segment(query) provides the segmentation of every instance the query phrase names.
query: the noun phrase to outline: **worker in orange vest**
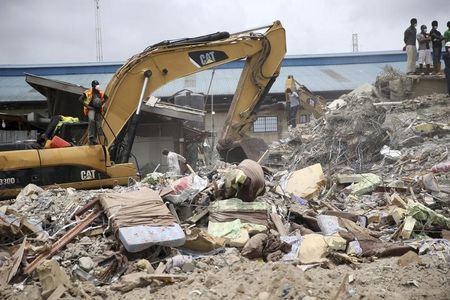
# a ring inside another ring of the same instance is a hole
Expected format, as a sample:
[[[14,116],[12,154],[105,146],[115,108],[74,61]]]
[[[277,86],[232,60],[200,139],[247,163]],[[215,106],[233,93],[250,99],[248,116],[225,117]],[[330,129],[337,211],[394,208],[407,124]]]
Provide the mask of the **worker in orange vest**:
[[[97,143],[98,136],[104,136],[104,134],[101,125],[101,118],[104,104],[108,98],[100,88],[99,82],[97,80],[93,80],[91,84],[92,88],[87,90],[80,96],[80,100],[84,106],[84,113],[88,118],[88,134],[89,144],[92,145],[98,144]]]

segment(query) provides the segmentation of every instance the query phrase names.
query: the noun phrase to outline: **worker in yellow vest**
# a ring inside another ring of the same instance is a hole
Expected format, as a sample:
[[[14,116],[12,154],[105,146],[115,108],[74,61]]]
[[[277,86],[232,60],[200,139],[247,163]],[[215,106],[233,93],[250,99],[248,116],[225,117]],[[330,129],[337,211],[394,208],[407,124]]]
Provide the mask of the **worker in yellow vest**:
[[[104,104],[108,98],[100,88],[99,82],[95,79],[91,84],[91,89],[86,90],[80,97],[80,101],[82,101],[84,106],[84,113],[88,118],[88,134],[89,144],[92,145],[98,144],[97,143],[98,136],[104,136],[104,134],[101,125],[101,118]]]
[[[54,136],[59,134],[60,128],[61,128],[63,124],[72,123],[79,123],[79,118],[75,117],[66,116],[60,115],[54,115],[50,120],[50,122],[46,129],[46,131],[39,136],[37,140],[37,142],[43,146],[44,146],[47,140],[51,140]]]

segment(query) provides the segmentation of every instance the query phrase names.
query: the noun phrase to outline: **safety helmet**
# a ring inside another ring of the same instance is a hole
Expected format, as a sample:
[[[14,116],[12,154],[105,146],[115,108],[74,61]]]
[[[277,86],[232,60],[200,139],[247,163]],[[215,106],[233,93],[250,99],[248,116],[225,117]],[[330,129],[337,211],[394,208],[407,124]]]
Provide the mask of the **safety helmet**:
[[[450,47],[450,42],[447,42],[445,45],[445,47]]]
[[[97,80],[93,80],[91,84],[92,88],[95,88],[98,84],[99,86],[99,82]]]

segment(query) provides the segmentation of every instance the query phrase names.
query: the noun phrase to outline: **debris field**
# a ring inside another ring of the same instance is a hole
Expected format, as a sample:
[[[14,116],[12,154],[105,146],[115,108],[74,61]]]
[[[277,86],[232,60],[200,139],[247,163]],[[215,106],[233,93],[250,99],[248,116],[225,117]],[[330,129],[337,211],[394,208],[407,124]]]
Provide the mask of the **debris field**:
[[[330,299],[448,299],[450,290],[450,98],[441,93],[393,102],[387,100],[381,76],[375,85],[367,84],[330,103],[324,116],[290,130],[288,136],[272,144],[258,162],[247,160],[235,165],[218,161],[215,165],[203,167],[180,178],[173,178],[157,172],[147,174],[140,182],[130,182],[129,186],[95,190],[47,189],[28,184],[15,199],[0,203],[0,299]]]

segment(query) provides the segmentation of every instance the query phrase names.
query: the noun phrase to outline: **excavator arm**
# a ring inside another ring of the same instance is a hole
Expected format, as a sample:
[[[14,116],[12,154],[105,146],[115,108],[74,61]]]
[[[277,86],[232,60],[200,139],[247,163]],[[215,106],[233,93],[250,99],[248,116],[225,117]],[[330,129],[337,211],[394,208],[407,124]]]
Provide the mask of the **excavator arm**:
[[[200,37],[175,41],[165,41],[147,48],[142,52],[132,57],[118,70],[109,83],[105,92],[109,96],[108,107],[106,111],[103,126],[109,150],[122,148],[122,153],[112,155],[118,163],[128,161],[135,133],[136,126],[139,121],[140,107],[157,89],[173,80],[227,63],[245,58],[246,62],[226,118],[226,122],[218,146],[222,150],[233,147],[245,134],[255,119],[255,112],[277,76],[286,51],[285,31],[280,22],[276,20],[272,25],[232,34],[221,32]],[[115,139],[127,124],[127,138],[125,147],[117,147],[117,143],[122,143],[122,139]],[[255,33],[254,30],[266,29],[265,33]]]

